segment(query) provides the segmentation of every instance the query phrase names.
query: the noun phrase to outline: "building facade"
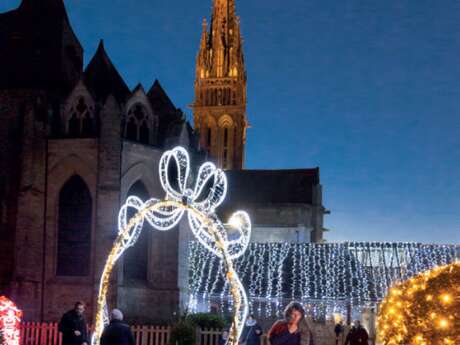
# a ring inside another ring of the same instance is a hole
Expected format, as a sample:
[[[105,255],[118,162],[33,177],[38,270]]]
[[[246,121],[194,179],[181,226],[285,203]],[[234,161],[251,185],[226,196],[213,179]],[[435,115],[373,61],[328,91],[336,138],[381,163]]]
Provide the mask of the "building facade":
[[[196,166],[209,158],[228,171],[229,199],[222,211],[222,218],[236,206],[243,205],[254,213],[254,239],[270,238],[274,241],[321,241],[323,212],[318,168],[295,171],[266,171],[242,170],[247,123],[246,112],[246,80],[239,23],[232,0],[215,0],[210,32],[204,27],[197,63],[194,105],[195,129],[186,121],[183,112],[175,106],[156,79],[147,91],[141,84],[130,90],[111,61],[102,41],[89,63],[83,68],[83,49],[72,29],[62,0],[23,0],[18,8],[0,15],[0,55],[0,207],[0,290],[18,303],[27,320],[56,320],[79,299],[87,303],[89,322],[93,315],[100,274],[117,231],[117,217],[120,206],[129,195],[136,195],[144,199],[164,196],[158,176],[158,163],[163,151],[179,144],[188,149]],[[120,259],[109,299],[110,304],[120,307],[131,321],[152,323],[163,321],[187,305],[189,242],[192,238],[185,222],[169,232],[156,232],[144,226],[140,240]],[[287,192],[271,193],[271,188],[282,179]],[[245,192],[254,187],[254,181],[261,181],[252,196]]]

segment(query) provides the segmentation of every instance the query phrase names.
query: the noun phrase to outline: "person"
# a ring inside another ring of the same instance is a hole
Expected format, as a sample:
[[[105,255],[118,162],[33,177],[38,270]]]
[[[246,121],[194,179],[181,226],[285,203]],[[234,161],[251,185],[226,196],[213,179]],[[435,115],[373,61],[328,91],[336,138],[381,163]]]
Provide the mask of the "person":
[[[247,318],[242,334],[240,338],[240,344],[243,345],[260,345],[260,338],[263,332],[261,327],[257,322],[257,321],[254,316],[255,315],[249,315]]]
[[[340,344],[339,343],[339,340],[341,335],[344,331],[343,323],[342,320],[339,320],[335,326],[334,328],[334,332],[336,336],[336,345]]]
[[[304,331],[303,333],[298,324],[305,318],[305,312],[301,304],[297,302],[289,303],[284,312],[284,320],[279,320],[274,323],[268,334],[269,341],[271,345],[301,345],[301,338],[303,343],[310,344],[309,333]]]
[[[224,329],[221,335],[221,338],[219,342],[219,345],[225,345],[227,342],[229,338],[229,331],[225,329],[225,331]]]
[[[100,345],[135,345],[135,340],[130,328],[127,324],[123,322],[123,316],[122,312],[118,309],[113,309],[111,312],[111,319],[110,324],[106,326],[101,336]]]
[[[62,334],[62,345],[88,345],[87,326],[86,322],[83,315],[85,308],[84,304],[81,302],[76,302],[73,309],[65,313],[62,317],[59,323],[59,330]]]
[[[369,337],[367,332],[363,326],[362,328],[360,321],[356,319],[353,326],[348,333],[345,341],[345,345],[368,345],[368,341]]]

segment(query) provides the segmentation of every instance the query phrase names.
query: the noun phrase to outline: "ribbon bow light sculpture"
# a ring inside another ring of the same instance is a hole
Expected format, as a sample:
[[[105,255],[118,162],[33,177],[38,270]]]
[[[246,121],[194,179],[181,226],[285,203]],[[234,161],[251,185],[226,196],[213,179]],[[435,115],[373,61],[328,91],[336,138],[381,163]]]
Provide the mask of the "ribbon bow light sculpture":
[[[144,202],[136,196],[129,196],[119,212],[118,221],[119,231],[104,267],[100,283],[92,345],[99,345],[101,335],[106,324],[108,324],[107,295],[111,273],[116,262],[126,249],[134,245],[139,236],[145,221],[158,230],[165,231],[175,227],[186,212],[189,225],[196,239],[206,248],[222,260],[225,274],[230,287],[233,303],[233,320],[228,344],[233,345],[237,343],[242,331],[248,311],[248,302],[245,290],[234,268],[233,261],[244,253],[249,243],[251,228],[250,218],[246,212],[242,211],[235,212],[230,218],[226,228],[215,213],[215,209],[222,203],[225,197],[227,188],[227,180],[224,172],[216,168],[214,164],[209,162],[203,164],[199,169],[194,188],[190,188],[188,183],[190,171],[189,155],[183,147],[177,147],[162,154],[159,166],[159,173],[161,184],[166,193],[165,200],[151,199]],[[232,240],[227,233],[227,228],[232,228]],[[128,210],[135,211],[134,215],[128,217]]]

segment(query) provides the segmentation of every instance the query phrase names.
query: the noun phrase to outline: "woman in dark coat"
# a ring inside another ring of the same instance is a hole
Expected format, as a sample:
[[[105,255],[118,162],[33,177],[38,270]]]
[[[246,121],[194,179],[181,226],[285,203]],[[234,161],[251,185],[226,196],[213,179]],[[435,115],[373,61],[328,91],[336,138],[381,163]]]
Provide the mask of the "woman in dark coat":
[[[262,333],[262,328],[260,326],[257,322],[253,315],[249,315],[247,319],[241,336],[240,339],[240,344],[245,345],[260,345],[260,338],[263,332]]]
[[[305,316],[305,312],[301,304],[297,302],[291,302],[286,308],[284,312],[284,320],[277,320],[268,333],[270,345],[300,345],[301,343],[302,331],[299,324],[303,320]]]

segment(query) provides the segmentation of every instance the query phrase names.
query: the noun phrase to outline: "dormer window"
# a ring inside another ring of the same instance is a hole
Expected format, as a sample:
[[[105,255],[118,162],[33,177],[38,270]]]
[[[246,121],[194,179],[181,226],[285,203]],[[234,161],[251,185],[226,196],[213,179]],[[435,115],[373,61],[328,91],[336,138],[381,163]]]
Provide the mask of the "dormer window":
[[[150,137],[152,132],[151,127],[149,123],[149,118],[145,107],[140,104],[137,104],[130,108],[128,112],[123,130],[124,137],[129,140],[139,142],[145,144],[151,144],[151,140]]]
[[[88,106],[86,102],[84,97],[78,97],[74,105],[71,109],[68,118],[66,126],[66,132],[68,137],[73,138],[85,138],[94,137],[96,133],[95,123],[94,118],[93,108]]]

